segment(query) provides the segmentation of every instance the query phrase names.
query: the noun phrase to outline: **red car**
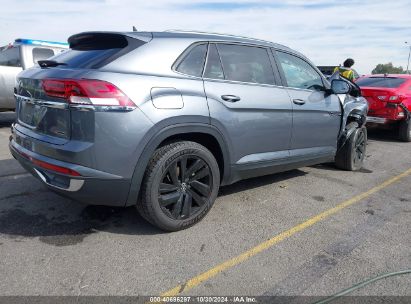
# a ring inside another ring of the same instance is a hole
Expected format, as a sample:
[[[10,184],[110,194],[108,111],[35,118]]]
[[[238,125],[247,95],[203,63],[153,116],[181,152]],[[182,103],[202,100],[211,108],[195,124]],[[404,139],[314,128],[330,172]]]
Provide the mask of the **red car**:
[[[361,77],[355,82],[361,89],[362,94],[367,100],[369,104],[369,110],[367,120],[367,125],[383,125],[398,128],[399,139],[407,142],[411,141],[410,113],[411,109],[411,75],[405,74],[386,74],[382,75],[370,75]]]

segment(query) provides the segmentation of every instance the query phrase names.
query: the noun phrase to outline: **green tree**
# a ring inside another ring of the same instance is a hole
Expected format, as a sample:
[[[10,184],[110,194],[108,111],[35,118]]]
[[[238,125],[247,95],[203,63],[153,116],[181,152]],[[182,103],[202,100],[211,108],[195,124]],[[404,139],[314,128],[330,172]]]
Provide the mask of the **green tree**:
[[[390,61],[389,63],[383,64],[379,64],[372,70],[372,74],[401,74],[405,73],[405,72],[401,66],[399,67],[395,67]]]

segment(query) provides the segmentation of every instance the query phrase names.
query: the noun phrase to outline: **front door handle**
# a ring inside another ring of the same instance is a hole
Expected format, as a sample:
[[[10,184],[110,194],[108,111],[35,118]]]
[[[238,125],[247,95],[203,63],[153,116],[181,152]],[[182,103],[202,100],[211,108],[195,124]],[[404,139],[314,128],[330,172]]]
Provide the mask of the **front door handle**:
[[[241,100],[241,98],[237,96],[233,95],[222,95],[221,98],[226,101],[231,102],[236,102]]]
[[[297,105],[303,105],[307,102],[301,99],[293,99],[293,103]]]

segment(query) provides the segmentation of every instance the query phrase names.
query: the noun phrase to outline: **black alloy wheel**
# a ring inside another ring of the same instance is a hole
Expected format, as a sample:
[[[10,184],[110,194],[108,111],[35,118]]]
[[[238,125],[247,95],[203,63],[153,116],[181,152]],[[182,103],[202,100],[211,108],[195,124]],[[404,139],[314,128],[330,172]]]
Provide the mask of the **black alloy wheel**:
[[[203,159],[195,155],[183,155],[178,158],[166,168],[158,188],[158,197],[161,208],[165,214],[173,219],[178,220],[187,219],[195,216],[201,212],[205,205],[211,193],[212,186],[212,174],[210,168]]]
[[[216,200],[220,184],[220,168],[212,152],[198,143],[189,141],[178,141],[162,146],[155,151],[146,169],[141,188],[140,196],[136,207],[140,214],[149,222],[165,231],[176,231],[185,229],[201,221],[208,212]]]
[[[352,122],[346,126],[346,132],[349,134],[348,137],[342,145],[343,146],[339,147],[335,158],[335,163],[338,168],[345,170],[352,171],[356,171],[361,169],[366,155],[367,139],[367,129],[363,126],[360,127],[357,122]]]
[[[365,156],[366,144],[366,137],[364,131],[360,129],[360,130],[355,142],[355,146],[354,150],[355,156],[353,162],[354,160],[354,165],[357,166],[362,165]]]

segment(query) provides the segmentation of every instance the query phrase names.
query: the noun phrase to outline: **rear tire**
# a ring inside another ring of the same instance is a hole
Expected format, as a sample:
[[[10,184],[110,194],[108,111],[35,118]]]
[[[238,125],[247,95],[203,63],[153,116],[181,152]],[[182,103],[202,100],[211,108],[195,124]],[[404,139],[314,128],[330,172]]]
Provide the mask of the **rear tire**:
[[[410,142],[411,140],[411,119],[406,119],[408,120],[401,121],[399,125],[399,139],[402,141],[406,142]]]
[[[365,157],[367,141],[367,131],[365,127],[358,127],[358,123],[352,122],[347,126],[347,130],[352,128],[356,128],[354,132],[350,136],[344,144],[339,150],[336,155],[335,160],[336,167],[345,170],[350,171],[354,171],[358,170],[362,168],[364,159]]]
[[[216,160],[211,152],[203,146],[194,142],[182,141],[166,145],[156,150],[149,163],[144,176],[141,192],[141,196],[137,204],[137,210],[147,221],[165,231],[176,231],[188,228],[201,220],[208,212],[212,206],[217,196],[220,183],[220,174],[218,165]]]

